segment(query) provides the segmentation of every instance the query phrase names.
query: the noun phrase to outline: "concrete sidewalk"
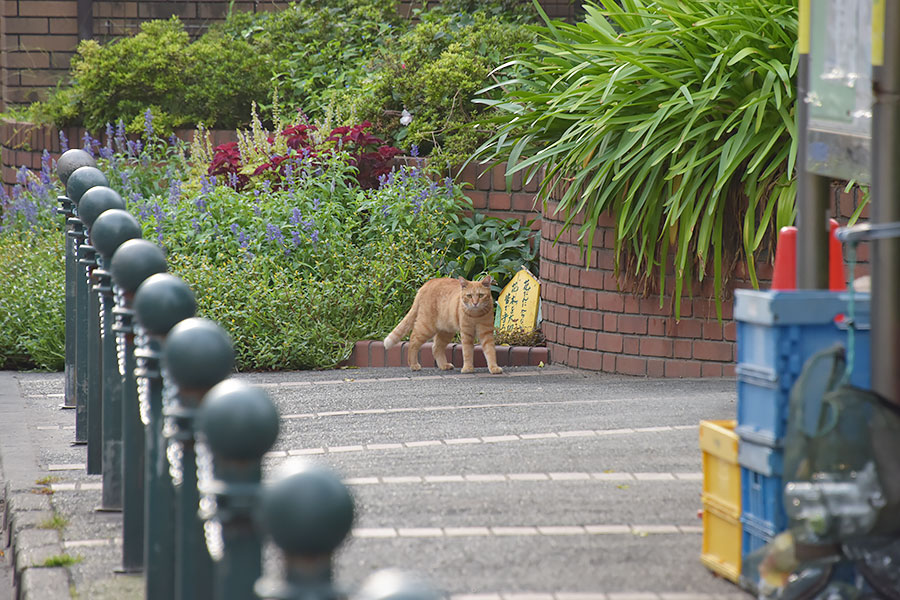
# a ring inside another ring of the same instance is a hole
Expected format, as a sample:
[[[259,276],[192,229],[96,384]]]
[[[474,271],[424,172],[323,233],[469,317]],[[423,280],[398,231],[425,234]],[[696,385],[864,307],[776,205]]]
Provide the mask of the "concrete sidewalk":
[[[143,577],[115,573],[121,563],[121,513],[99,512],[102,476],[85,474],[86,446],[73,444],[75,411],[62,409],[64,380],[62,373],[45,374],[0,372],[0,471],[3,542],[0,547],[13,560],[16,594],[10,597],[25,600],[144,598]],[[379,368],[237,375],[242,379],[261,385],[277,396],[280,411],[307,407],[310,385],[333,399],[335,408],[343,405],[351,388],[366,389],[366,407],[389,407],[395,405],[396,393],[450,385],[466,390],[507,380],[508,385],[528,383],[528,389],[545,390],[547,397],[578,403],[580,398],[593,397],[600,388],[613,389],[624,401],[618,404],[624,426],[634,427],[647,417],[630,417],[625,406],[630,398],[641,398],[648,394],[668,397],[667,389],[675,387],[686,397],[716,394],[726,400],[711,403],[715,410],[687,412],[688,421],[696,423],[696,412],[703,418],[728,418],[733,409],[729,391],[732,380],[652,380],[585,373],[552,366],[544,367],[511,367],[501,376],[491,376],[481,369],[474,375],[442,374],[430,369],[412,375],[408,369]],[[301,447],[309,441],[301,436],[292,441],[288,431],[283,432],[284,445]],[[2,571],[0,566],[0,600],[5,600]],[[720,594],[732,588],[712,586]],[[464,385],[464,378],[474,378],[472,386]],[[409,384],[417,379],[422,379],[422,386]],[[358,413],[372,413],[371,408]]]

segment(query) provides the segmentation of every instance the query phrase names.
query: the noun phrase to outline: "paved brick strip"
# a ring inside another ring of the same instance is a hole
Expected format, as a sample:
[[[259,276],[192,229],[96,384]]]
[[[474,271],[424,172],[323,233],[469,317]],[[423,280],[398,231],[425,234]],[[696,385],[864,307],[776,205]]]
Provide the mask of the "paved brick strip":
[[[659,433],[698,429],[699,425],[677,425],[673,426],[658,426],[638,428],[624,428],[600,430],[578,430],[554,432],[511,434],[479,437],[380,443],[281,450],[268,452],[265,458],[284,458],[290,456],[300,456],[355,452],[405,449],[440,446],[490,444],[549,439],[597,437],[650,433]]]
[[[634,483],[641,482],[693,482],[702,481],[702,472],[643,472],[639,473],[617,472],[550,472],[544,473],[478,474],[454,475],[419,475],[345,478],[342,482],[351,486],[365,486],[402,484],[522,482],[557,481],[587,481],[619,483],[624,482]],[[50,489],[54,492],[89,491],[102,490],[101,482],[58,482],[50,485]]]

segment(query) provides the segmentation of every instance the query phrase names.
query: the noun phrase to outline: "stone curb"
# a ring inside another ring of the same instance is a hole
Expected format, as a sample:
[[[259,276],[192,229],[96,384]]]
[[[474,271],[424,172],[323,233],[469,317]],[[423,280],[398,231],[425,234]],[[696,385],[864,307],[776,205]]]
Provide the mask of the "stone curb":
[[[3,544],[9,549],[14,570],[14,584],[17,600],[50,600],[70,598],[70,579],[68,569],[61,567],[41,567],[48,558],[64,554],[59,533],[52,529],[41,529],[39,525],[54,515],[49,496],[23,491],[14,491],[8,482],[4,487],[3,531],[7,534]]]
[[[364,340],[356,343],[350,356],[342,365],[361,367],[406,367],[408,342],[404,341],[389,350],[385,349],[382,340]],[[549,350],[545,347],[511,346],[496,346],[497,364],[502,367],[513,366],[537,366],[550,364]],[[419,351],[419,360],[424,368],[435,367],[431,342],[426,342]],[[458,343],[448,345],[448,356],[458,369],[462,364],[462,345]],[[482,368],[487,366],[481,346],[476,344],[474,356],[475,368]]]

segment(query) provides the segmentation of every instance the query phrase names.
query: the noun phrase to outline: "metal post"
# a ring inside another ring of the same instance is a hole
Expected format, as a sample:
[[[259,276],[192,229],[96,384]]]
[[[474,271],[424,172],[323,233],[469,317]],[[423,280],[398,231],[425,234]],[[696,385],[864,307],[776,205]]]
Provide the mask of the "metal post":
[[[228,378],[214,387],[207,393],[197,414],[199,470],[201,498],[201,515],[206,521],[205,529],[208,549],[215,562],[215,599],[220,600],[242,600],[253,597],[254,584],[262,573],[262,535],[253,518],[258,499],[262,470],[262,458],[278,437],[279,421],[277,408],[263,389]]]
[[[77,10],[78,40],[92,39],[93,35],[93,0],[77,0]]]
[[[114,319],[113,312],[114,300],[111,276],[108,271],[98,268],[93,271],[97,279],[96,290],[99,294],[101,307],[100,317],[102,368],[102,434],[103,438],[102,469],[102,487],[100,511],[121,511],[123,490],[122,473],[122,379],[118,370],[115,335],[112,328]]]
[[[146,278],[154,274],[164,272],[167,267],[164,252],[153,243],[142,239],[130,239],[121,243],[111,257],[110,268],[115,284],[117,306],[113,310],[116,320],[117,342],[120,372],[123,379],[123,478],[124,486],[123,509],[123,571],[141,571],[144,565],[145,473],[145,431],[138,394],[136,376],[135,335],[134,311],[132,305],[135,291]],[[110,210],[103,214],[114,213]]]
[[[258,580],[254,589],[259,598],[286,600],[298,599],[315,600],[336,600],[345,596],[336,588],[333,578],[333,555],[350,531],[354,517],[354,502],[349,492],[338,476],[327,468],[306,460],[297,460],[285,464],[274,481],[265,485],[261,493],[260,518],[263,527],[284,554],[284,578],[269,577]]]
[[[175,533],[172,525],[175,520],[175,493],[166,455],[163,410],[165,392],[161,361],[161,353],[167,333],[177,322],[193,316],[196,306],[193,293],[185,283],[176,277],[166,274],[157,274],[149,277],[138,288],[135,294],[134,304],[139,330],[136,338],[137,376],[142,418],[146,427],[145,486],[145,535],[144,564],[145,596],[146,600],[171,600],[175,595]]]
[[[175,494],[166,458],[162,428],[163,382],[160,364],[161,338],[149,335],[136,324],[136,346],[135,353],[137,364],[136,373],[142,420],[145,426],[144,547],[145,599],[150,600],[169,600],[174,597],[174,533],[171,526],[175,516]]]
[[[130,295],[115,286],[116,306],[112,309],[116,320],[113,329],[116,333],[119,373],[122,379],[123,497],[123,547],[121,572],[140,572],[143,566],[144,472],[144,431],[140,417],[135,375],[133,313]]]
[[[807,171],[807,129],[809,117],[809,109],[806,101],[809,84],[809,20],[810,0],[799,2],[800,15],[799,56],[797,75],[797,94],[796,111],[798,144],[796,164],[797,174],[797,205],[798,210],[797,225],[797,289],[828,289],[828,231],[827,210],[829,198],[829,179]]]
[[[71,234],[73,239],[75,270],[75,396],[76,400],[75,439],[75,444],[85,444],[87,440],[87,399],[89,383],[88,378],[88,315],[88,283],[84,265],[79,262],[79,248],[84,243],[85,235],[83,224],[76,216],[67,220],[72,228]]]
[[[212,560],[206,546],[204,528],[198,514],[199,500],[197,473],[197,460],[194,432],[194,417],[201,404],[203,397],[210,388],[229,375],[234,363],[234,355],[228,335],[217,324],[205,319],[191,318],[180,322],[169,333],[163,355],[165,368],[178,388],[175,402],[163,410],[168,420],[167,429],[169,440],[168,454],[176,487],[176,600],[211,600],[213,572]]]
[[[76,404],[75,383],[75,321],[76,291],[75,287],[76,267],[74,235],[73,230],[74,224],[70,221],[74,216],[74,203],[66,196],[58,196],[59,207],[56,212],[66,218],[65,233],[65,370],[64,408],[75,408]]]
[[[65,322],[65,381],[64,408],[75,408],[76,404],[75,385],[75,283],[76,269],[74,239],[70,234],[72,227],[68,220],[75,216],[75,201],[67,195],[56,198],[60,206],[57,210],[57,214],[64,216],[66,220],[65,233],[66,237],[65,260],[66,269],[65,282],[66,313]],[[72,148],[63,153],[56,162],[57,174],[63,186],[67,185],[69,177],[79,168],[83,166],[96,166],[96,162],[90,154],[82,149]]]
[[[87,292],[88,300],[87,304],[88,322],[86,347],[87,351],[87,379],[88,383],[87,404],[87,474],[102,474],[102,382],[100,344],[100,303],[98,295],[93,289],[97,279],[93,273],[97,264],[95,247],[83,243],[79,249],[79,262],[86,270],[85,275],[88,283]]]
[[[872,175],[871,195],[873,224],[900,222],[900,121],[900,35],[900,0],[881,0],[873,3],[873,100]],[[872,389],[893,403],[900,403],[900,310],[900,238],[872,240],[871,256],[872,276],[871,317],[873,325],[871,333],[871,359]]]

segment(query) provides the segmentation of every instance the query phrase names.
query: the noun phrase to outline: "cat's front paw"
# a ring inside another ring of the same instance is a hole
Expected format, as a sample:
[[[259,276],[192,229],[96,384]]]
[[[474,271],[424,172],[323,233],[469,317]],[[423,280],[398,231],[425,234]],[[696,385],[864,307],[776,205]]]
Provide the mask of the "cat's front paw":
[[[440,366],[440,370],[446,371],[453,370],[454,366],[450,363],[446,363],[446,364]]]
[[[409,366],[412,371],[418,371],[422,369],[421,364],[417,363]]]
[[[496,366],[491,366],[490,365],[489,370],[491,374],[502,374],[503,372],[502,368],[498,366],[494,365]]]
[[[474,367],[470,365],[466,366],[463,366],[459,373],[461,373],[466,374],[475,372],[474,371]]]

